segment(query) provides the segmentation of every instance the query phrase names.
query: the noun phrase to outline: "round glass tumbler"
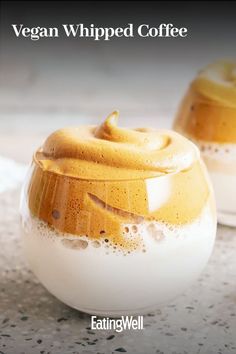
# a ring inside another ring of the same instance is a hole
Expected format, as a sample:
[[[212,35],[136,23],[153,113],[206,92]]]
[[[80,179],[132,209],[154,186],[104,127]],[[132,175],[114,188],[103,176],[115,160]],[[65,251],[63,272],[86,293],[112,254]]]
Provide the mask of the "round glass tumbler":
[[[24,249],[31,268],[42,284],[56,297],[73,308],[92,314],[111,316],[134,314],[141,314],[155,309],[172,299],[185,290],[199,275],[207,263],[213,247],[216,229],[215,205],[212,190],[205,167],[200,158],[197,148],[190,142],[176,133],[167,131],[132,130],[117,127],[114,120],[115,112],[99,127],[77,128],[79,132],[74,141],[70,136],[75,132],[62,130],[49,137],[43,147],[36,152],[22,193],[21,210]],[[155,164],[148,160],[149,168],[136,168],[147,164],[142,158],[147,151],[149,155],[155,152]],[[153,138],[163,136],[169,139],[161,138],[163,146],[150,144]],[[89,129],[90,138],[79,138],[82,129]],[[87,148],[82,154],[80,143]],[[173,156],[173,148],[176,153],[175,160],[170,160]],[[107,137],[108,126],[112,132]],[[122,135],[122,143],[117,139]],[[100,146],[105,146],[101,153]],[[103,159],[101,164],[98,155]],[[116,154],[120,148],[122,153]],[[96,149],[91,148],[95,143]],[[116,159],[112,159],[114,152]]]
[[[203,69],[190,85],[184,98],[181,103],[174,125],[174,129],[193,141],[199,147],[203,159],[208,169],[213,185],[216,198],[218,221],[223,224],[231,226],[236,226],[236,129],[236,89],[235,85],[236,75],[236,63],[220,61],[212,64]]]

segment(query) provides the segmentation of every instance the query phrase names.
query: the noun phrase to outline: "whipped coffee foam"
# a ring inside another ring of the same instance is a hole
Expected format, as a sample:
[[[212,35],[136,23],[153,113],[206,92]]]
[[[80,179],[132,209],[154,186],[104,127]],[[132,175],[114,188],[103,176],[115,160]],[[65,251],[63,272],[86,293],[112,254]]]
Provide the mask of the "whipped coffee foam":
[[[155,221],[172,224],[178,226],[193,222],[199,217],[211,193],[205,169],[200,158],[199,150],[188,140],[175,132],[161,129],[141,128],[134,129],[119,127],[117,123],[118,117],[118,112],[113,112],[100,126],[85,126],[61,129],[51,134],[46,140],[42,147],[36,151],[32,165],[31,178],[25,192],[29,209],[33,215],[60,232],[74,235],[78,237],[85,235],[91,238],[99,240],[105,238],[116,246],[130,251],[143,247],[137,233],[129,238],[122,228],[123,224],[139,224],[143,221],[147,222]]]
[[[225,144],[236,144],[236,88],[235,84],[236,72],[236,62],[230,61],[217,61],[202,69],[190,84],[188,89],[180,105],[174,124],[175,130],[181,132],[186,136],[190,136],[194,139],[216,143]]]

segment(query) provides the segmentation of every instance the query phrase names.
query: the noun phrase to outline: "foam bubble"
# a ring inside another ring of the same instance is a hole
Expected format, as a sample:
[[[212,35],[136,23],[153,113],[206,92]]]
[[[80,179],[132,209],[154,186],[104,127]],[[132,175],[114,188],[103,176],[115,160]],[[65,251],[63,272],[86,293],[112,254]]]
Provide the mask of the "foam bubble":
[[[129,236],[123,231],[128,238],[134,235],[142,240],[143,246],[137,251],[126,251],[109,239],[109,243],[104,241],[107,236],[102,236],[95,240],[85,236],[64,235],[60,234],[39,220],[29,215],[27,222],[29,226],[28,231],[24,230],[23,235],[23,247],[32,269],[38,278],[51,293],[67,304],[83,311],[111,316],[132,313],[137,313],[153,304],[160,304],[176,296],[190,284],[201,272],[209,257],[213,246],[215,235],[215,221],[209,204],[202,212],[200,219],[192,224],[176,227],[172,231],[167,223],[150,220],[136,225],[137,231],[133,224],[122,225],[128,227],[130,231]],[[87,248],[68,248],[63,244],[62,240],[82,240],[88,243]],[[164,237],[161,241],[151,235],[148,231],[149,227],[153,229],[154,236],[157,230],[163,230]],[[99,248],[93,247],[99,244]],[[126,295],[129,288],[129,296]]]
[[[93,240],[92,245],[94,248],[98,248],[101,247],[101,243],[98,241],[94,241]]]
[[[187,224],[180,226],[168,224],[162,221],[147,221],[136,224],[124,224],[122,227],[123,242],[119,243],[114,243],[106,236],[99,235],[99,239],[92,239],[85,235],[83,236],[78,236],[59,232],[48,224],[31,215],[28,215],[27,220],[23,220],[24,224],[24,229],[27,234],[32,237],[41,237],[56,242],[59,240],[64,247],[71,250],[85,252],[88,250],[95,250],[98,252],[104,252],[105,254],[126,255],[135,252],[147,252],[163,243],[171,242],[174,240],[186,238],[202,226],[207,221],[201,216],[191,224]],[[209,220],[210,216],[211,218],[209,210],[206,214]],[[128,245],[130,247],[124,247]]]
[[[62,242],[64,246],[72,249],[84,249],[88,247],[88,241],[83,240],[79,239],[76,240],[76,239],[73,240],[64,238],[63,240],[62,238]]]
[[[148,225],[147,229],[149,234],[153,237],[155,241],[160,241],[165,237],[164,234],[163,230],[157,228],[157,225],[154,223],[152,223]]]
[[[200,140],[196,140],[191,138],[191,139],[199,148],[203,157],[205,156],[228,161],[236,161],[236,144],[209,142]]]

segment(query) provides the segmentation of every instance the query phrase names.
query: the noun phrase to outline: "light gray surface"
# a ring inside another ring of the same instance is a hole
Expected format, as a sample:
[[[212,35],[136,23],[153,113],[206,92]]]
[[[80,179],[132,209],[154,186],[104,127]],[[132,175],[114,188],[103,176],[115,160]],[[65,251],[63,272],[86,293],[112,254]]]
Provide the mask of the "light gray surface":
[[[71,309],[60,302],[48,293],[38,282],[28,268],[23,257],[20,239],[20,232],[18,208],[19,188],[0,194],[0,265],[1,269],[0,314],[0,354],[47,354],[98,353],[103,354],[125,352],[129,353],[202,354],[236,354],[236,346],[236,230],[225,227],[218,227],[217,240],[213,255],[206,269],[199,280],[186,293],[164,308],[144,317],[144,331],[125,331],[119,334],[112,331],[90,331],[90,316]]]

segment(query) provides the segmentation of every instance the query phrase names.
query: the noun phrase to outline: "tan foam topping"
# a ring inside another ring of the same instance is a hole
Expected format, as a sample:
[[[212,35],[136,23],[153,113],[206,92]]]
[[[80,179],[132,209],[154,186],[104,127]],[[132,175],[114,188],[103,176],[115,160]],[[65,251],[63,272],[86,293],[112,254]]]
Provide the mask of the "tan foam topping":
[[[123,233],[123,224],[137,224],[147,220],[154,220],[176,225],[181,225],[195,220],[200,214],[208,199],[209,193],[209,188],[204,169],[199,159],[199,154],[195,146],[175,132],[165,130],[133,129],[118,128],[117,123],[118,112],[113,112],[100,127],[88,126],[61,129],[50,135],[42,147],[35,153],[31,181],[28,191],[29,199],[29,208],[33,214],[58,230],[76,235],[86,235],[93,239],[105,238],[118,246],[129,248],[136,247],[140,240],[138,234],[136,239],[128,240]],[[162,203],[158,202],[159,189],[160,195],[167,194]],[[153,203],[153,193],[156,197]]]
[[[177,131],[181,132],[189,137],[211,142],[226,143],[236,143],[236,62],[223,61],[219,61],[208,66],[200,72],[198,76],[192,82],[182,102],[178,112],[174,127]]]

